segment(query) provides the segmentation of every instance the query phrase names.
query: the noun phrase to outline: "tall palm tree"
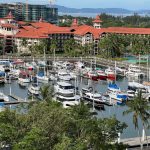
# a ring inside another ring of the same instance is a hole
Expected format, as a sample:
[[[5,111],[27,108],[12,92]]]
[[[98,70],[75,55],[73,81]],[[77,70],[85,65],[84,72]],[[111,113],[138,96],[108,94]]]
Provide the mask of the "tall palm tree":
[[[52,99],[54,92],[54,88],[52,86],[48,85],[45,85],[41,87],[40,90],[41,95],[42,99],[43,100],[49,103]]]
[[[142,150],[142,142],[141,140],[139,127],[138,120],[141,119],[143,127],[144,133],[147,125],[148,126],[149,126],[150,116],[150,108],[149,104],[146,99],[145,100],[142,96],[142,92],[140,91],[139,90],[137,97],[136,95],[132,101],[129,101],[127,102],[128,110],[124,111],[123,114],[123,115],[127,115],[131,113],[133,114],[133,118],[132,116],[134,126],[136,127],[134,128],[138,130],[138,135],[140,138],[141,148]]]
[[[55,63],[55,58],[57,45],[57,41],[54,39],[51,41],[50,50],[53,51],[54,57],[54,61]]]

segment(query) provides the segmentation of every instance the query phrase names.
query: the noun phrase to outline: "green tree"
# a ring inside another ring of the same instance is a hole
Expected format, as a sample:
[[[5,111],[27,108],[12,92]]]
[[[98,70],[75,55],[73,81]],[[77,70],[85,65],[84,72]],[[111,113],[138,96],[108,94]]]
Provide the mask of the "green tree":
[[[28,42],[26,38],[23,38],[21,43],[25,48],[27,46]]]
[[[40,89],[40,91],[42,99],[43,100],[47,102],[51,101],[54,93],[54,88],[52,86],[48,85],[43,85]]]
[[[147,127],[149,126],[150,116],[150,108],[149,104],[146,99],[145,100],[142,96],[142,92],[140,91],[136,97],[135,95],[135,98],[131,101],[129,101],[127,102],[128,110],[124,111],[123,114],[123,115],[127,115],[131,113],[132,113],[133,117],[132,116],[133,123],[135,127],[136,130],[137,128],[138,132],[138,135],[140,138],[141,147],[142,145],[140,134],[139,126],[138,122],[140,122],[137,120],[141,119],[143,127],[144,133],[146,128]]]

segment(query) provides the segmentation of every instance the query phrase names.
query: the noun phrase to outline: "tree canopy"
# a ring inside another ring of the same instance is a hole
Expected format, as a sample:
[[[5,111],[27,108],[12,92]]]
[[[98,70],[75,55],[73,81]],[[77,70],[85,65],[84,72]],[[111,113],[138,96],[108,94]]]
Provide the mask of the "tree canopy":
[[[0,134],[1,148],[8,145],[14,150],[44,150],[42,149],[51,150],[84,150],[88,149],[101,150],[106,150],[104,149],[111,150],[117,150],[118,146],[120,150],[124,150],[126,146],[122,144],[116,143],[116,139],[118,138],[118,133],[124,131],[122,130],[126,128],[126,124],[119,121],[114,117],[109,118],[99,119],[91,114],[90,110],[86,104],[82,103],[77,106],[68,109],[64,109],[59,103],[51,100],[48,101],[48,96],[49,94],[46,95],[44,91],[48,91],[48,87],[46,87],[42,89],[43,91],[43,101],[36,102],[29,104],[25,104],[26,107],[21,107],[21,109],[12,110],[8,109],[0,113]],[[50,91],[48,93],[51,93],[51,89]],[[49,99],[51,99],[50,95]]]

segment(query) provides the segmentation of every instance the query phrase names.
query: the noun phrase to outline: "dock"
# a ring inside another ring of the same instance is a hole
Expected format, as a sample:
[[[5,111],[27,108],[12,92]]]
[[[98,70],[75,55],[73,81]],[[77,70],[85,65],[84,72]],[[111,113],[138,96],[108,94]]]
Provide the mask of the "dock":
[[[136,147],[140,147],[140,138],[138,137],[133,137],[135,138],[121,139],[120,142],[122,142],[124,144],[129,145],[129,148]],[[148,142],[148,145],[150,145],[150,136],[147,136],[147,140],[146,141],[146,137],[144,141],[142,141],[143,146],[146,146]],[[149,148],[150,150],[150,147]]]
[[[15,104],[26,103],[34,102],[37,100],[32,99],[34,100],[24,99],[18,96],[13,94],[12,94],[7,95],[16,101],[12,101],[4,102],[4,105],[11,105]]]
[[[26,101],[26,99],[22,99],[22,98],[13,94],[11,94],[7,95],[17,101],[24,102],[22,101]]]

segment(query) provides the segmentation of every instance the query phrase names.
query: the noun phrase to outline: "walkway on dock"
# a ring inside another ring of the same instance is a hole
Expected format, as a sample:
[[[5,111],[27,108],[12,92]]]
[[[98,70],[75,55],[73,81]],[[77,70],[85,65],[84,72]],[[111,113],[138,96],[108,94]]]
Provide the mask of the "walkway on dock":
[[[37,100],[33,99],[24,99],[18,96],[13,94],[11,94],[7,95],[16,101],[8,101],[3,103],[6,105],[11,105],[15,104],[26,103],[34,102]]]
[[[133,137],[135,138],[121,139],[120,142],[123,142],[121,143],[126,144],[130,146],[128,147],[140,147],[140,140],[141,136],[140,138],[138,137]],[[143,145],[147,145],[147,142],[150,146],[150,136],[148,136],[146,141],[146,137],[144,141],[142,141],[142,142]],[[150,150],[150,147],[149,148]]]

